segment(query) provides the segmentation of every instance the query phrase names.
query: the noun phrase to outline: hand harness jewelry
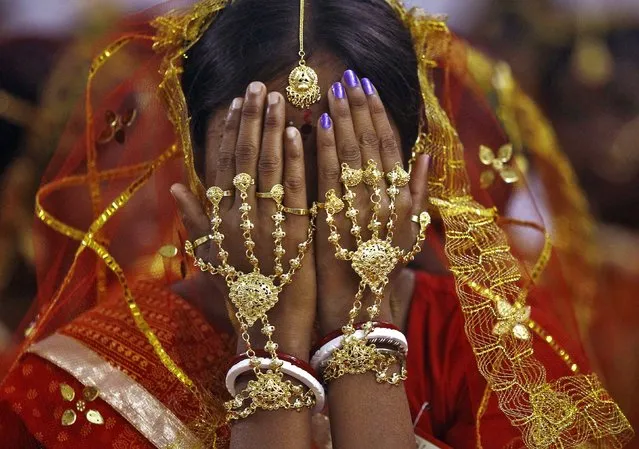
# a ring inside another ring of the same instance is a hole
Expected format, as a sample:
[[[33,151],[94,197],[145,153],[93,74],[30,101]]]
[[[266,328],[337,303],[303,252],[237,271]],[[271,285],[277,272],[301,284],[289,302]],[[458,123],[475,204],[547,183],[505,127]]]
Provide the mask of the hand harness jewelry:
[[[389,276],[398,264],[405,264],[411,261],[421,249],[430,220],[428,212],[422,212],[419,217],[419,231],[417,239],[412,249],[408,251],[393,246],[393,241],[396,219],[396,200],[401,188],[406,187],[410,180],[410,176],[399,163],[385,176],[377,167],[375,161],[369,160],[364,169],[354,169],[343,163],[341,181],[344,186],[345,194],[340,198],[333,189],[326,193],[326,221],[330,231],[329,240],[335,248],[336,259],[350,261],[353,269],[361,279],[352,308],[349,312],[349,322],[342,328],[343,338],[341,346],[334,351],[325,368],[323,375],[326,382],[336,379],[346,374],[360,374],[370,371],[374,372],[379,383],[385,382],[395,385],[406,379],[406,371],[400,354],[392,351],[383,351],[366,341],[368,336],[374,328],[373,321],[379,315],[384,294],[384,290],[389,281]],[[367,227],[371,232],[371,239],[363,241],[358,220],[359,211],[355,207],[356,193],[351,189],[363,183],[372,189],[370,200],[373,204],[372,215]],[[335,220],[335,215],[339,214],[346,207],[345,217],[351,221],[351,233],[355,239],[357,248],[354,252],[340,246],[340,237]],[[383,224],[378,220],[381,207],[381,182],[385,179],[387,183],[386,192],[389,198],[389,218],[386,224],[386,237],[382,238],[380,234]],[[355,334],[356,330],[354,324],[363,306],[364,295],[367,288],[373,293],[373,304],[366,309],[369,321],[362,325],[363,336]],[[400,372],[389,375],[388,370],[398,362],[402,362]]]
[[[302,386],[285,379],[281,368],[283,364],[277,353],[278,345],[273,339],[275,328],[270,322],[267,314],[277,303],[282,289],[292,281],[292,277],[299,268],[305,255],[312,245],[316,208],[310,211],[311,218],[306,239],[298,245],[297,255],[289,261],[289,269],[285,272],[282,262],[285,250],[281,243],[286,236],[282,224],[285,220],[283,201],[285,192],[281,185],[276,185],[267,193],[262,193],[256,196],[276,201],[276,210],[272,217],[274,224],[274,273],[268,276],[261,273],[258,260],[254,253],[255,244],[251,232],[254,226],[249,217],[251,206],[247,201],[249,188],[254,184],[254,179],[246,173],[240,173],[234,179],[233,184],[240,194],[241,228],[243,235],[246,257],[254,270],[244,274],[228,263],[229,253],[223,249],[222,244],[225,236],[221,233],[220,201],[229,193],[215,186],[208,189],[207,197],[211,203],[211,234],[193,242],[185,241],[185,250],[200,270],[224,277],[229,289],[229,298],[236,311],[235,315],[240,325],[241,336],[247,347],[246,354],[255,375],[246,388],[225,404],[229,421],[248,417],[258,410],[296,409],[311,408],[316,405],[316,397],[312,390],[305,390]],[[251,345],[249,331],[258,320],[262,324],[261,331],[267,340],[263,350],[270,356],[270,365],[264,369],[264,358],[258,357]],[[194,255],[196,246],[209,240],[213,241],[218,247],[219,267]]]

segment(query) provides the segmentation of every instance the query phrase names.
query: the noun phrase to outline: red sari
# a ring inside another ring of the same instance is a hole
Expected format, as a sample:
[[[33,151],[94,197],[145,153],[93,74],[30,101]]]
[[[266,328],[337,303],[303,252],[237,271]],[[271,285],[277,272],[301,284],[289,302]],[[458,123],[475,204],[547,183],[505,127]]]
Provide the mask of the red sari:
[[[120,449],[166,447],[177,434],[191,435],[185,425],[195,413],[193,394],[163,367],[146,338],[137,330],[124,301],[116,296],[79,317],[52,336],[34,345],[2,383],[0,390],[0,440],[6,449],[45,448],[49,449],[98,448]],[[464,332],[464,324],[452,276],[435,276],[420,272],[416,276],[407,332],[410,350],[408,359],[409,377],[405,385],[420,447],[499,448],[517,441],[520,435],[500,410],[494,396],[486,391],[486,382],[477,370],[474,356]],[[231,337],[216,332],[198,311],[181,298],[162,287],[148,283],[139,283],[134,290],[139,304],[164,347],[189,376],[221,397],[225,397],[223,378],[226,364],[233,352]],[[572,361],[581,367],[587,365],[580,347],[563,335],[560,323],[554,322],[551,316],[532,316],[572,357]],[[536,334],[534,348],[537,356],[547,367],[550,378],[571,374],[570,367]],[[85,400],[83,394],[86,386],[96,386],[100,396],[91,401]],[[67,409],[77,415],[74,424],[65,426],[61,422]],[[104,424],[94,424],[88,418],[88,411],[99,412]],[[69,386],[75,394],[73,400],[64,399],[60,385]],[[535,312],[544,312],[537,293],[531,300]]]

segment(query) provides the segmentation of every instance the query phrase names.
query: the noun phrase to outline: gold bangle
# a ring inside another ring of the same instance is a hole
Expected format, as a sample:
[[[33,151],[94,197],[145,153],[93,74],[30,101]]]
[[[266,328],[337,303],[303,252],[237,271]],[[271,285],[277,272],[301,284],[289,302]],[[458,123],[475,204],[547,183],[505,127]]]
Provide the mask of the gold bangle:
[[[286,213],[299,216],[307,216],[311,215],[311,211],[310,209],[300,208],[292,208],[284,206],[282,210]]]
[[[284,196],[284,187],[280,184],[275,184],[269,192],[256,192],[256,197],[264,199],[271,199],[280,205]]]

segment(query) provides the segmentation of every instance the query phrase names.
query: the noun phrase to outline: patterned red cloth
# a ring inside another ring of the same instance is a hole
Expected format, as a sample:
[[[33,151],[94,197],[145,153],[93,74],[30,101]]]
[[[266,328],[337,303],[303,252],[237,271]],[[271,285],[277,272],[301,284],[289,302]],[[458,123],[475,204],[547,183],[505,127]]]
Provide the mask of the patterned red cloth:
[[[452,277],[417,273],[407,332],[410,350],[408,360],[409,376],[406,389],[417,435],[444,448],[477,448],[477,414],[485,389],[485,382],[476,367],[474,357],[464,333],[464,325]],[[37,356],[29,353],[3,382],[0,391],[0,440],[7,449],[46,447],[47,449],[102,448],[124,449],[152,447],[137,430],[100,398],[89,404],[103,415],[106,424],[100,426],[90,424],[80,412],[74,426],[62,427],[61,422],[62,411],[75,405],[64,401],[60,393],[60,384],[66,383],[80,395],[83,386],[69,374]],[[135,326],[125,303],[119,298],[114,298],[79,317],[60,332],[78,340],[136,381],[186,423],[194,414],[192,394],[162,366],[148,343]],[[169,353],[190,377],[221,396],[225,394],[222,380],[225,365],[233,353],[231,339],[216,332],[194,308],[169,291],[151,284],[139,284],[136,289],[136,298],[148,321]],[[480,424],[481,442],[485,448],[503,447],[518,439],[518,431],[512,427],[492,396]],[[578,343],[571,345],[552,318],[539,315],[545,296],[537,293],[532,301],[534,318],[568,350],[576,362],[585,367],[586,363]],[[570,368],[543,342],[537,338],[534,351],[548,368],[550,378],[568,374]]]

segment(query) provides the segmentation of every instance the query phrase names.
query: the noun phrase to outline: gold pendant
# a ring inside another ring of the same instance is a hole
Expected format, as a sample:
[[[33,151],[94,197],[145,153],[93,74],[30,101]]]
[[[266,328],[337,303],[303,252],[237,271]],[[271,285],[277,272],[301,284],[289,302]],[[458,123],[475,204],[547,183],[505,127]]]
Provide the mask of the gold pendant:
[[[316,103],[320,100],[321,96],[317,73],[313,69],[309,67],[301,60],[299,65],[292,70],[288,78],[289,84],[286,90],[288,101],[294,106],[300,109],[308,109],[312,104]]]

